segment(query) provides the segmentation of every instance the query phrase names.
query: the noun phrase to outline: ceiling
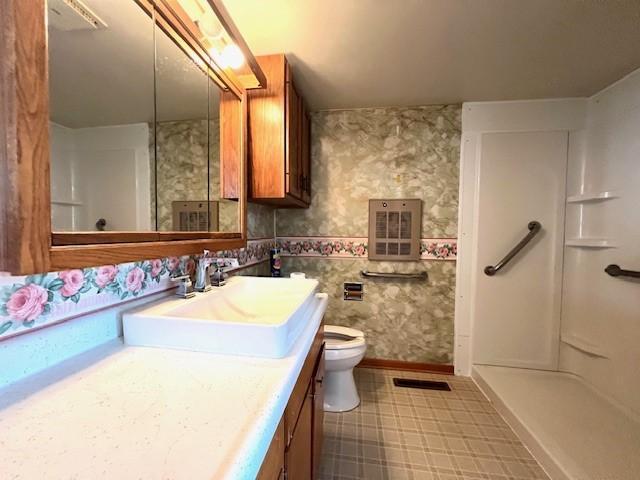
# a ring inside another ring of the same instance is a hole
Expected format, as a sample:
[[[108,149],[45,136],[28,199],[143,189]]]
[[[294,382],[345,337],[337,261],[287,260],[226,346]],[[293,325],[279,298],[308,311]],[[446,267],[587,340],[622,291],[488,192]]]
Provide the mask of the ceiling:
[[[285,52],[293,67],[296,83],[314,110],[380,106],[402,106],[480,101],[590,96],[640,66],[640,0],[224,0],[225,5],[255,55]]]

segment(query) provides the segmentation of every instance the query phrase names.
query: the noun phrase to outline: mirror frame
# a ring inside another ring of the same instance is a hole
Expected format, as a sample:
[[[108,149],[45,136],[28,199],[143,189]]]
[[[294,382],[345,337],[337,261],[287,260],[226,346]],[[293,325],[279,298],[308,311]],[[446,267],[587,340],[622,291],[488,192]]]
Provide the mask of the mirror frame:
[[[132,261],[200,253],[204,250],[217,251],[246,247],[247,238],[247,138],[248,132],[247,93],[241,82],[231,69],[222,69],[214,63],[189,29],[188,24],[172,7],[176,0],[134,0],[148,13],[155,8],[155,22],[185,51],[192,50],[208,65],[211,78],[221,87],[221,113],[233,118],[233,122],[226,122],[220,136],[221,190],[225,198],[237,198],[239,203],[239,233],[211,232],[97,232],[59,233],[51,231],[48,67],[46,13],[46,0],[0,0],[3,4],[3,14],[0,19],[0,147],[0,270],[20,275],[127,262]],[[234,37],[258,79],[264,79],[264,74],[238,32],[220,0],[206,0],[223,25],[232,27]],[[262,88],[267,83],[260,80]]]

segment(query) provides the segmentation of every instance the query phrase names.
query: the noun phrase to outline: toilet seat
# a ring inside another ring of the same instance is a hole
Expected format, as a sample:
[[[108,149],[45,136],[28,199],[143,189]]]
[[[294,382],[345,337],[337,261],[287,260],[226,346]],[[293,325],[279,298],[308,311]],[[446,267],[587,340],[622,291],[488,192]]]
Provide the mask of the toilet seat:
[[[324,330],[325,349],[330,350],[343,350],[356,348],[365,346],[364,333],[358,330],[346,327],[330,325],[325,325]]]

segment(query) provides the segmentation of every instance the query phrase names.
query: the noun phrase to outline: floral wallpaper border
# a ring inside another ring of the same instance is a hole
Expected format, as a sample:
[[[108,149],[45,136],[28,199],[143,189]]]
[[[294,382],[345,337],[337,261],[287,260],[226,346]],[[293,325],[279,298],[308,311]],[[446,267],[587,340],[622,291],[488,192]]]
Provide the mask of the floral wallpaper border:
[[[17,277],[9,276],[0,276],[0,341],[7,338],[100,309],[173,288],[169,277],[179,272],[187,272],[193,276],[198,256],[183,256],[135,262]],[[261,263],[269,258],[269,250],[275,246],[275,239],[248,240],[247,248],[217,252],[217,256],[237,258],[242,268]]]
[[[368,238],[364,237],[279,237],[277,241],[283,256],[343,258],[366,258],[368,254]],[[421,239],[421,260],[442,260],[455,261],[457,256],[457,239],[453,238],[445,239]]]

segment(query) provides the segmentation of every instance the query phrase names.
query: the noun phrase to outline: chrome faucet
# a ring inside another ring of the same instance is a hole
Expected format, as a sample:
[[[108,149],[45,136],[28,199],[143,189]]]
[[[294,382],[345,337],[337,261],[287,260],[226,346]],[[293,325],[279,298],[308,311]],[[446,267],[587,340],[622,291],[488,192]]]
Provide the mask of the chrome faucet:
[[[228,276],[224,269],[235,268],[239,268],[239,263],[237,258],[216,258],[212,259],[213,263],[214,271],[211,277],[211,284],[215,287],[219,287],[225,285]]]
[[[187,299],[195,296],[195,292],[193,290],[191,279],[189,275],[184,274],[169,278],[173,282],[178,282],[178,287],[175,294],[181,298]]]
[[[203,256],[199,259],[196,271],[196,275],[195,290],[199,292],[206,292],[212,289],[211,288],[209,268],[213,260],[209,255],[210,251],[204,249]]]
[[[224,286],[226,282],[226,275],[224,271],[225,262],[223,258],[218,258],[214,263],[215,270],[211,277],[211,282],[213,286],[218,287]]]

